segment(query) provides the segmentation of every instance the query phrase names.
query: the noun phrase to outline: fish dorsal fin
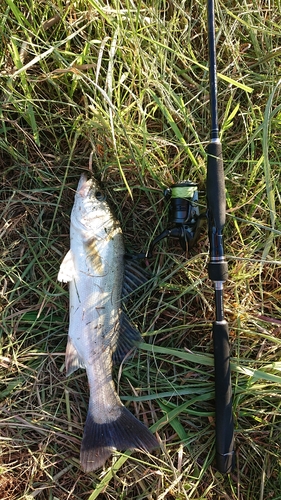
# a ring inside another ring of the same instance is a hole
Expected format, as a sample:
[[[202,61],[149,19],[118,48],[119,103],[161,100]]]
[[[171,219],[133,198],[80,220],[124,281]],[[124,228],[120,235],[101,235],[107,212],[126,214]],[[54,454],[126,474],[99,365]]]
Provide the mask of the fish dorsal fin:
[[[124,275],[122,293],[122,300],[126,300],[126,297],[133,293],[140,287],[145,285],[148,281],[150,277],[148,274],[135,260],[125,259],[124,265],[125,265],[124,271]]]
[[[57,279],[60,281],[65,283],[70,282],[75,278],[75,265],[72,251],[70,249],[65,256],[60,266],[60,267]]]
[[[114,364],[120,364],[123,360],[127,353],[137,345],[137,343],[141,341],[141,335],[139,331],[131,324],[126,314],[122,311],[120,315],[119,335],[118,335],[115,348],[113,346],[113,352],[112,359]]]
[[[83,360],[81,356],[80,356],[72,342],[70,337],[68,335],[68,340],[66,348],[65,360],[66,368],[66,375],[68,376],[78,369],[81,368],[85,368],[85,365]]]

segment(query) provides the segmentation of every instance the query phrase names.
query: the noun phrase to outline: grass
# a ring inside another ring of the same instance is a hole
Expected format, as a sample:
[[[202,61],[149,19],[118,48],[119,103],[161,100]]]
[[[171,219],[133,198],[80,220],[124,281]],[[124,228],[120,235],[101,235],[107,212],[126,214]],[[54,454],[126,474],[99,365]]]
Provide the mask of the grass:
[[[64,354],[68,324],[68,297],[66,288],[57,282],[58,269],[69,243],[69,218],[78,177],[90,164],[123,228],[126,247],[139,253],[167,226],[168,211],[161,189],[187,177],[199,184],[201,211],[205,211],[206,147],[209,140],[209,112],[206,2],[195,0],[184,2],[112,0],[34,2],[6,0],[0,6],[0,130],[0,170],[1,174],[0,227],[1,244],[0,405],[0,496],[3,500],[132,499],[280,499],[281,480],[280,423],[281,364],[280,195],[281,158],[280,45],[281,6],[279,1],[216,2],[219,112],[227,191],[227,223],[225,229],[225,248],[231,273],[225,287],[225,310],[230,329],[237,468],[225,478],[214,467],[214,385],[211,328],[214,312],[213,288],[207,277],[208,239],[205,229],[188,259],[174,240],[163,241],[149,264],[154,273],[154,286],[129,308],[132,319],[140,325],[144,340],[139,352],[116,372],[120,395],[125,404],[160,436],[161,448],[152,455],[118,453],[102,470],[86,475],[79,468],[79,450],[88,401],[85,374],[81,371],[66,380],[64,369]]]

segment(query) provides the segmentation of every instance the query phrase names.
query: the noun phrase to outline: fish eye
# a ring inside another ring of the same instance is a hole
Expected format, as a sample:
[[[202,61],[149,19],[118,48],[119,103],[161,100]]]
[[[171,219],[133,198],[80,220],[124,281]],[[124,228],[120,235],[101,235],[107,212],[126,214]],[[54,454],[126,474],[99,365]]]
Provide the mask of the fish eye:
[[[106,197],[101,191],[97,191],[95,194],[96,199],[99,201],[103,201],[107,198]]]

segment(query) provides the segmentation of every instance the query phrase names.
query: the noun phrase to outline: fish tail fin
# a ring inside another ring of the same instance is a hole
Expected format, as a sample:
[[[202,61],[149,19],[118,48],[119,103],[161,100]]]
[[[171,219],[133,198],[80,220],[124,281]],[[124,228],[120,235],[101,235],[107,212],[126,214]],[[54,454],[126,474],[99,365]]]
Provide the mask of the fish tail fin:
[[[86,473],[97,469],[103,466],[105,462],[110,456],[114,449],[121,451],[132,449],[148,452],[159,446],[158,442],[148,428],[137,419],[133,415],[125,406],[120,407],[120,416],[115,420],[108,423],[99,424],[95,422],[93,417],[90,411],[88,411],[81,448],[80,459],[82,468]]]

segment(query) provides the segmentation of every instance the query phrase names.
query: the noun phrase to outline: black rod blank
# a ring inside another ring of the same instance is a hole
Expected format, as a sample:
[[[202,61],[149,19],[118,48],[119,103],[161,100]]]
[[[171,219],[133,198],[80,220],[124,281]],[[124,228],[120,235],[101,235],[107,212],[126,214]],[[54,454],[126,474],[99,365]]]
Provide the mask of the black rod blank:
[[[214,1],[208,0],[208,35],[209,57],[209,73],[210,95],[211,119],[211,139],[219,139],[218,117],[217,94],[217,77],[216,52],[215,29],[215,20],[214,5]]]
[[[215,38],[215,23],[214,0],[208,0],[208,23],[209,57],[210,104],[211,118],[211,141],[207,148],[207,205],[208,227],[210,246],[210,258],[208,268],[209,278],[213,281],[215,292],[215,303],[216,313],[213,325],[214,358],[215,370],[215,399],[216,421],[216,461],[218,470],[223,473],[230,473],[234,466],[234,448],[232,402],[229,340],[228,325],[224,317],[223,302],[223,283],[227,280],[228,272],[228,265],[224,258],[223,237],[223,230],[225,222],[225,209],[226,205],[224,173],[222,153],[222,148],[219,137],[217,95],[216,43]]]

